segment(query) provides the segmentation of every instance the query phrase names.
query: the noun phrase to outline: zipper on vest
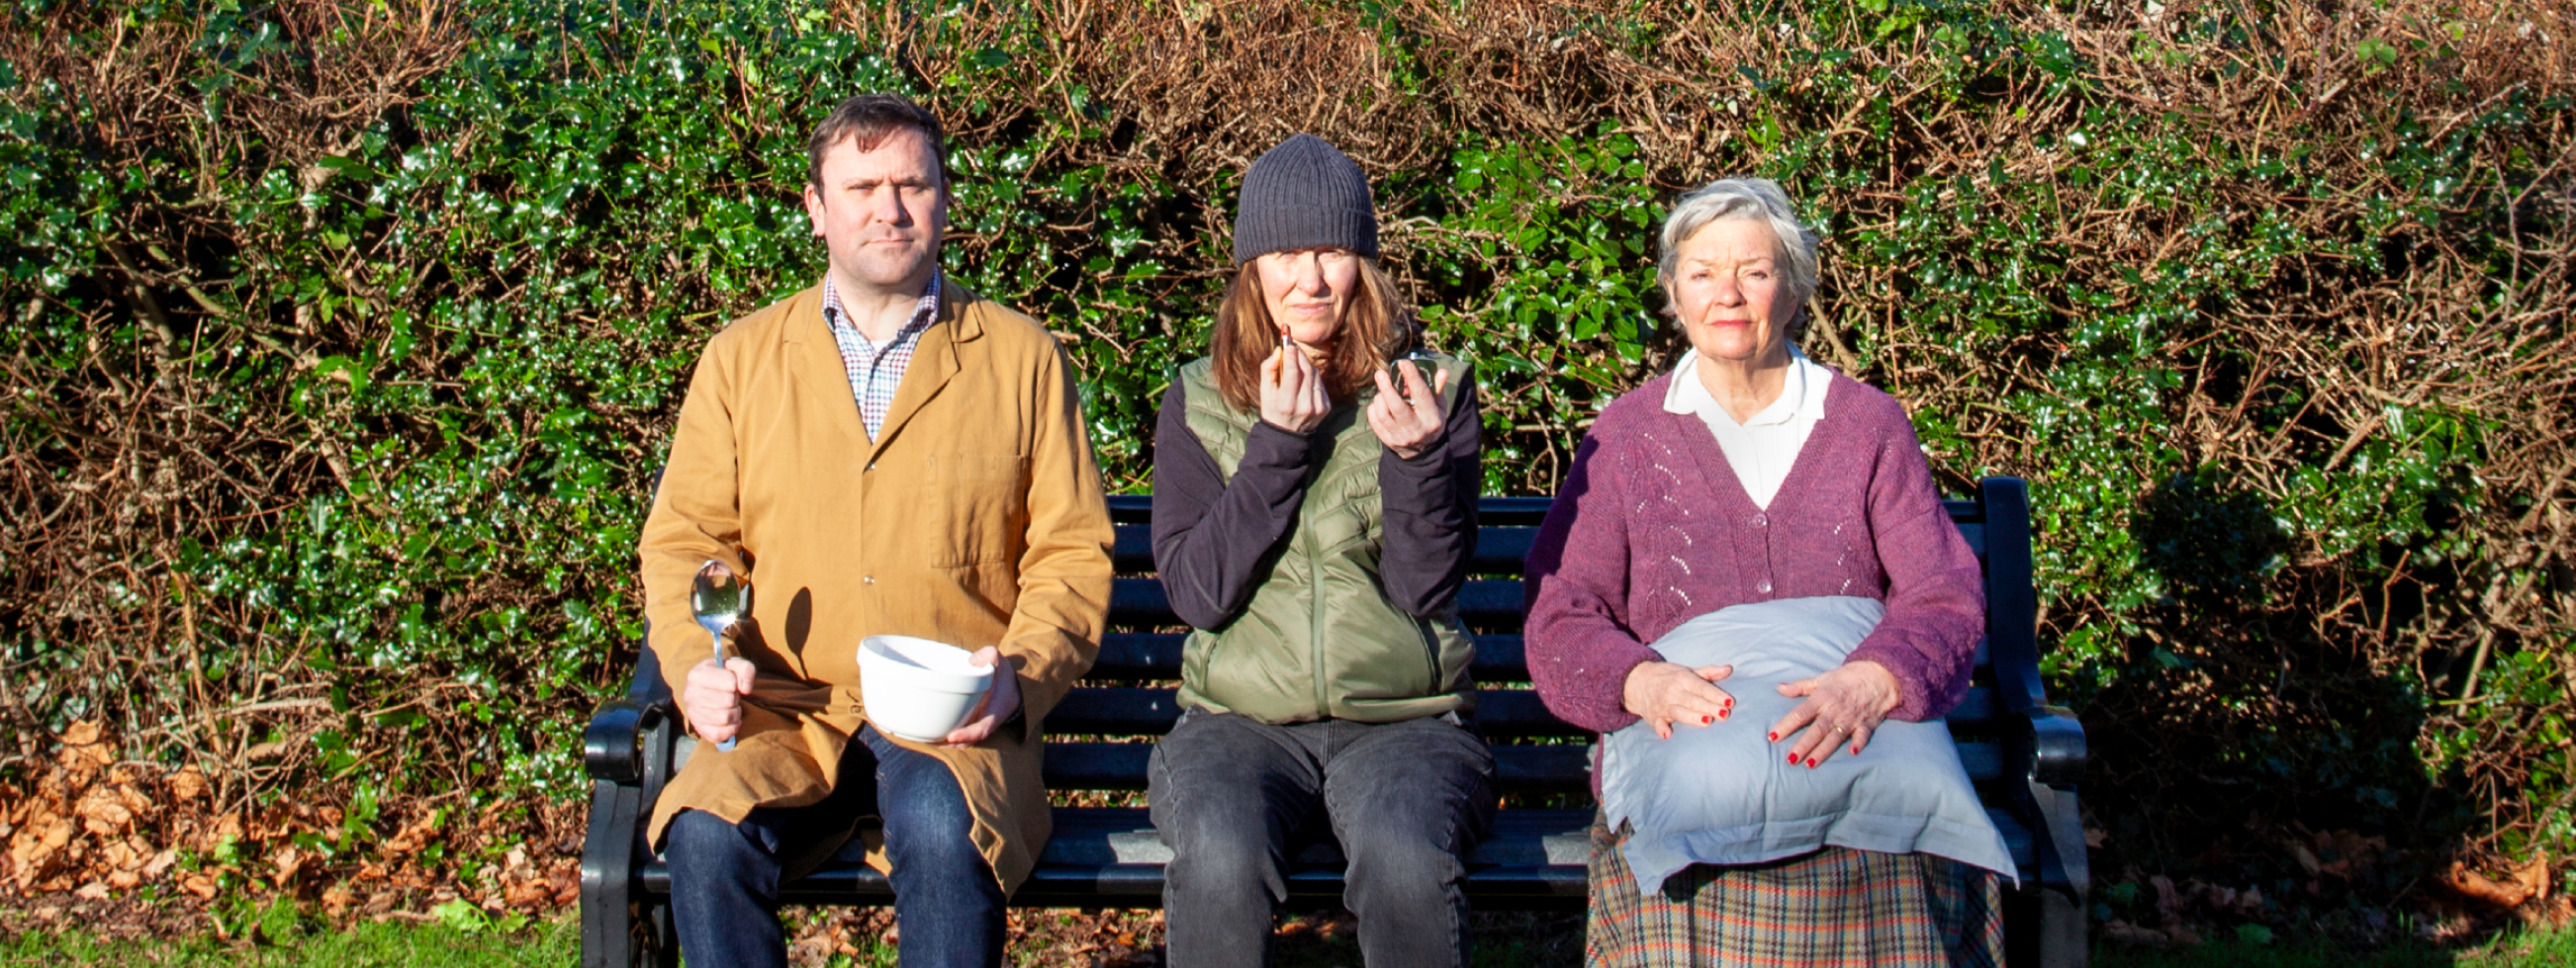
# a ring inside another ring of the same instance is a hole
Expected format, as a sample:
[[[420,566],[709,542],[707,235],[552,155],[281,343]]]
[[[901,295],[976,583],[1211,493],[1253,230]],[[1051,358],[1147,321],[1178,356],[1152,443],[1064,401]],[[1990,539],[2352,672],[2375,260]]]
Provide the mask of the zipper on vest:
[[[1430,695],[1440,695],[1445,684],[1439,657],[1439,649],[1437,636],[1428,619],[1412,617],[1412,621],[1424,648]]]
[[[1316,551],[1311,528],[1305,526],[1304,516],[1310,507],[1301,502],[1299,528],[1297,538],[1305,557],[1309,580],[1310,620],[1310,668],[1313,681],[1315,712],[1318,717],[1330,718],[1324,643],[1324,592],[1319,557]],[[1307,500],[1314,496],[1310,485]]]

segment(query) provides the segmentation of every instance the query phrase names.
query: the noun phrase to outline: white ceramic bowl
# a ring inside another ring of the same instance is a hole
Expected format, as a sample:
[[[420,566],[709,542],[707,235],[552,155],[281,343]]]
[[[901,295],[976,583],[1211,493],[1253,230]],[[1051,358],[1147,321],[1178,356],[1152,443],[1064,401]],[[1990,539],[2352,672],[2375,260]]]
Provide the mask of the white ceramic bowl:
[[[965,721],[991,684],[992,668],[969,663],[970,652],[941,642],[903,635],[867,636],[860,645],[861,697],[866,718],[884,733],[919,742],[938,742]]]

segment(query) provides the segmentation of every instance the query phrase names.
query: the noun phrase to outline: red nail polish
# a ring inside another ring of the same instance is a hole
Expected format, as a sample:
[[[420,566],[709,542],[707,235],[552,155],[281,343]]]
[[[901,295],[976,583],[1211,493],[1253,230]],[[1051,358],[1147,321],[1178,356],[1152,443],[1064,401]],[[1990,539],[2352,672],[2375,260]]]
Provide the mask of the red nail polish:
[[[1776,742],[1780,738],[1776,732],[1772,732],[1767,734],[1769,741]]]
[[[1853,755],[1858,755],[1860,751],[1860,747],[1856,745],[1852,748],[1851,753]]]
[[[1713,718],[1707,715],[1702,716],[1703,725],[1707,725],[1713,722]]]
[[[1722,710],[1718,715],[1718,719],[1727,719],[1731,711],[1729,710]]]
[[[1807,762],[1807,766],[1809,769],[1813,769],[1818,765],[1819,761],[1818,758],[1810,757]]]
[[[1799,761],[1799,756],[1793,752],[1787,756],[1787,762],[1792,765],[1796,765]]]

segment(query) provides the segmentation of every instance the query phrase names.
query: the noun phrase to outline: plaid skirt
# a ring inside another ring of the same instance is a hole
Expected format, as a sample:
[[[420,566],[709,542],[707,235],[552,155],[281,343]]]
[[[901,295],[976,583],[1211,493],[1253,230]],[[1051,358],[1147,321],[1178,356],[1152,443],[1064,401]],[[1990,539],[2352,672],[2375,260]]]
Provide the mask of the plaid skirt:
[[[1934,855],[1871,852],[1838,847],[1767,864],[1740,866],[1694,865],[1668,878],[1660,890],[1642,897],[1618,847],[1629,828],[1614,836],[1597,818],[1591,832],[1586,957],[1587,968],[1681,968],[1685,966],[1920,966],[1924,968],[1996,968],[2003,963],[2001,888],[1996,874]]]

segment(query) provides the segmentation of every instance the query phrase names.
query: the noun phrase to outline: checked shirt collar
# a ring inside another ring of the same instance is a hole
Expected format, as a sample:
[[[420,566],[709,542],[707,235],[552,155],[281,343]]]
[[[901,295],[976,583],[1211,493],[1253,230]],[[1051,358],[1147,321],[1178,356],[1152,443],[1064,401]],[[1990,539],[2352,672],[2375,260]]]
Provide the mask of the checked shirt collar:
[[[938,318],[941,295],[941,274],[935,271],[910,320],[889,340],[881,344],[868,341],[850,321],[832,279],[827,273],[823,286],[823,314],[838,349],[868,437],[873,442],[881,428],[922,333]]]

